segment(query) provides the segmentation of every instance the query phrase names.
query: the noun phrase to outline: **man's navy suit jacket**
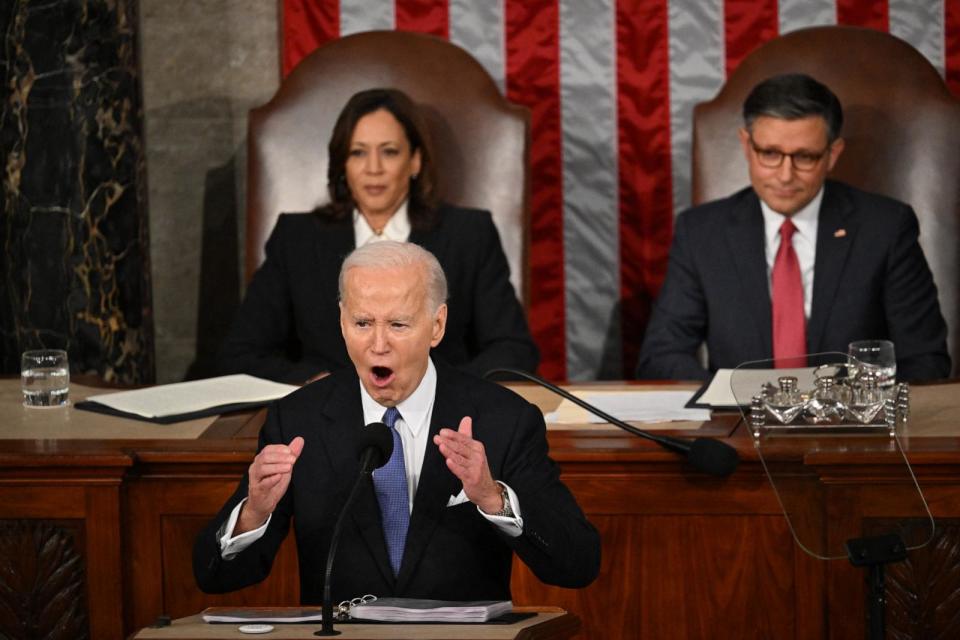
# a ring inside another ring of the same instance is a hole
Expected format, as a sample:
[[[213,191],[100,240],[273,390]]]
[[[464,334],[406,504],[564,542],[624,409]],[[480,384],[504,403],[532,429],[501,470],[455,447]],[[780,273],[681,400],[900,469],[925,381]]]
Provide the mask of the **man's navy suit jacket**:
[[[510,599],[511,554],[514,550],[543,582],[571,588],[589,584],[599,572],[600,540],[560,478],[557,465],[548,457],[545,427],[541,411],[509,390],[437,363],[438,380],[428,442],[412,512],[405,551],[398,577],[393,577],[384,540],[378,503],[371,482],[367,481],[345,523],[333,571],[332,594],[337,602],[366,594],[448,600]],[[216,533],[248,490],[245,476],[235,493],[198,537],[194,549],[194,572],[200,588],[217,594],[263,581],[292,520],[297,537],[302,603],[321,603],[326,556],[334,524],[359,472],[357,432],[364,422],[357,373],[345,369],[303,388],[272,405],[260,436],[260,448],[271,443],[289,443],[295,436],[303,436],[306,445],[294,467],[290,486],[273,514],[265,535],[231,560],[222,560]],[[516,492],[522,513],[523,533],[515,539],[504,535],[468,501],[448,508],[448,499],[459,494],[463,485],[449,470],[432,438],[443,426],[456,429],[465,414],[473,418],[473,436],[483,443],[493,477],[508,484]]]
[[[222,373],[245,373],[284,382],[300,383],[321,372],[351,367],[339,325],[338,278],[343,259],[356,247],[352,219],[334,220],[311,214],[281,214],[266,246],[266,259],[249,284],[245,297],[221,348],[217,365]],[[409,240],[434,253],[444,270],[449,288],[448,315],[445,337],[433,354],[449,363],[480,376],[495,367],[512,367],[534,372],[540,360],[520,303],[509,280],[509,267],[489,212],[443,205],[438,211],[437,224],[428,230],[412,230]]]
[[[834,351],[845,353],[851,340],[888,339],[895,343],[899,380],[923,380],[949,377],[951,364],[946,345],[947,329],[939,307],[936,288],[918,241],[919,228],[915,212],[906,204],[833,181],[827,181],[819,215],[811,314],[807,324],[807,353]],[[667,274],[647,329],[638,365],[639,378],[704,379],[709,375],[697,361],[696,352],[702,342],[707,344],[710,371],[772,357],[772,331],[769,284],[765,252],[764,225],[759,199],[751,187],[729,197],[690,209],[677,217]]]

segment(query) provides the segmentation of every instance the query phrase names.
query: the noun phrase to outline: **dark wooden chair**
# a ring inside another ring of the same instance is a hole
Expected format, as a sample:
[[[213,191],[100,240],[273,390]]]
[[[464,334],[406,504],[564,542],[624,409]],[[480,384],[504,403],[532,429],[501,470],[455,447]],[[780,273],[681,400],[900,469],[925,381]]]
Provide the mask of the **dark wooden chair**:
[[[693,204],[724,197],[750,183],[737,136],[743,100],[754,85],[772,75],[789,72],[805,72],[829,86],[838,96],[844,108],[843,137],[847,145],[831,176],[866,190],[881,193],[913,205],[920,222],[920,241],[932,269],[949,332],[948,343],[956,376],[960,368],[960,228],[960,102],[952,96],[935,68],[909,44],[889,34],[861,28],[836,26],[803,29],[767,42],[744,60],[714,99],[694,109]]]
[[[305,58],[282,83],[274,97],[266,104],[249,112],[246,276],[248,280],[264,259],[264,246],[280,212],[308,211],[329,201],[327,186],[327,144],[337,116],[351,95],[361,90],[377,87],[393,87],[405,91],[422,109],[430,131],[442,200],[455,204],[491,210],[511,269],[511,279],[521,300],[526,300],[526,264],[528,217],[528,152],[529,110],[506,101],[485,69],[462,48],[436,37],[405,32],[377,31],[348,36],[328,43]]]

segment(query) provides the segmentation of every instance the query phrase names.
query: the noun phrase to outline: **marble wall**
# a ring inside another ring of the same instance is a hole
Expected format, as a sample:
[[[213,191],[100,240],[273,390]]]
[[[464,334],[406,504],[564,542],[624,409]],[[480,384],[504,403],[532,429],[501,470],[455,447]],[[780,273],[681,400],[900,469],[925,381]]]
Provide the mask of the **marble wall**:
[[[142,79],[145,112],[157,371],[158,383],[211,375],[214,354],[239,302],[242,281],[245,175],[245,157],[247,110],[269,100],[279,84],[277,0],[140,0]]]
[[[130,383],[151,382],[154,377],[153,319],[151,315],[150,267],[137,33],[136,0],[7,0],[0,4],[2,91],[0,95],[0,158],[3,163],[0,274],[0,365],[4,373],[17,373],[22,349],[44,347],[67,348],[73,372],[95,373],[109,381]]]
[[[279,83],[278,2],[273,0],[10,0],[0,3],[0,30],[5,40],[0,56],[5,89],[0,95],[0,156],[3,161],[0,292],[0,362],[4,373],[18,372],[20,351],[37,346],[68,347],[74,372],[94,372],[109,380],[128,383],[167,382],[212,374],[213,356],[239,302],[242,288],[246,123],[247,110],[270,99]]]

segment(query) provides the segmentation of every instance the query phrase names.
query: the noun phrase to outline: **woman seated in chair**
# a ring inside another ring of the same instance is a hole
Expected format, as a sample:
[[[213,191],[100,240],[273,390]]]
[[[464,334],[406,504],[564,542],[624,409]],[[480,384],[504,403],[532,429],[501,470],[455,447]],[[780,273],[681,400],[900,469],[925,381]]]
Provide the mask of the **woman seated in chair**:
[[[223,373],[243,373],[298,384],[350,363],[339,326],[338,275],[343,258],[356,246],[384,239],[415,242],[436,255],[449,282],[448,317],[445,336],[433,355],[478,375],[498,366],[535,371],[539,356],[509,278],[509,267],[490,213],[437,203],[435,176],[426,131],[411,99],[395,89],[374,89],[354,94],[338,117],[329,144],[328,186],[331,202],[308,214],[281,214],[266,246],[266,259],[249,284],[245,298],[220,351],[219,367]]]

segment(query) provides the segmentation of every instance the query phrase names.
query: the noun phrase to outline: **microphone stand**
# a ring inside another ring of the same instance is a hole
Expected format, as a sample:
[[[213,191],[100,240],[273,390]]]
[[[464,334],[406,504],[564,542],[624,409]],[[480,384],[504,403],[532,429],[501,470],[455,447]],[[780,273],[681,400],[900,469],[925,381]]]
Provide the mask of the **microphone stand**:
[[[692,447],[698,444],[707,444],[712,445],[712,453],[721,455],[729,459],[729,463],[717,468],[701,468],[701,470],[714,475],[730,475],[739,460],[735,450],[725,443],[702,438],[698,438],[692,442],[667,436],[656,435],[633,426],[611,415],[575,396],[569,392],[533,374],[520,370],[509,368],[495,368],[485,373],[484,378],[489,378],[497,374],[508,374],[521,377],[540,385],[581,407],[591,413],[631,434],[656,443],[667,450],[690,457]]]
[[[902,561],[908,557],[905,543],[897,533],[852,539],[845,542],[849,560],[853,566],[867,568],[868,574],[869,589],[867,618],[868,636],[869,640],[882,640],[886,637],[885,630],[885,608],[886,598],[884,578],[884,568],[886,564]]]
[[[371,476],[373,469],[367,470],[370,465],[365,461],[361,461],[361,472],[351,491],[347,500],[339,515],[332,535],[326,563],[322,609],[322,624],[321,629],[312,635],[319,636],[332,636],[339,635],[343,632],[335,630],[333,624],[333,613],[331,587],[331,578],[334,560],[344,522],[347,514],[358,493],[363,481]]]

